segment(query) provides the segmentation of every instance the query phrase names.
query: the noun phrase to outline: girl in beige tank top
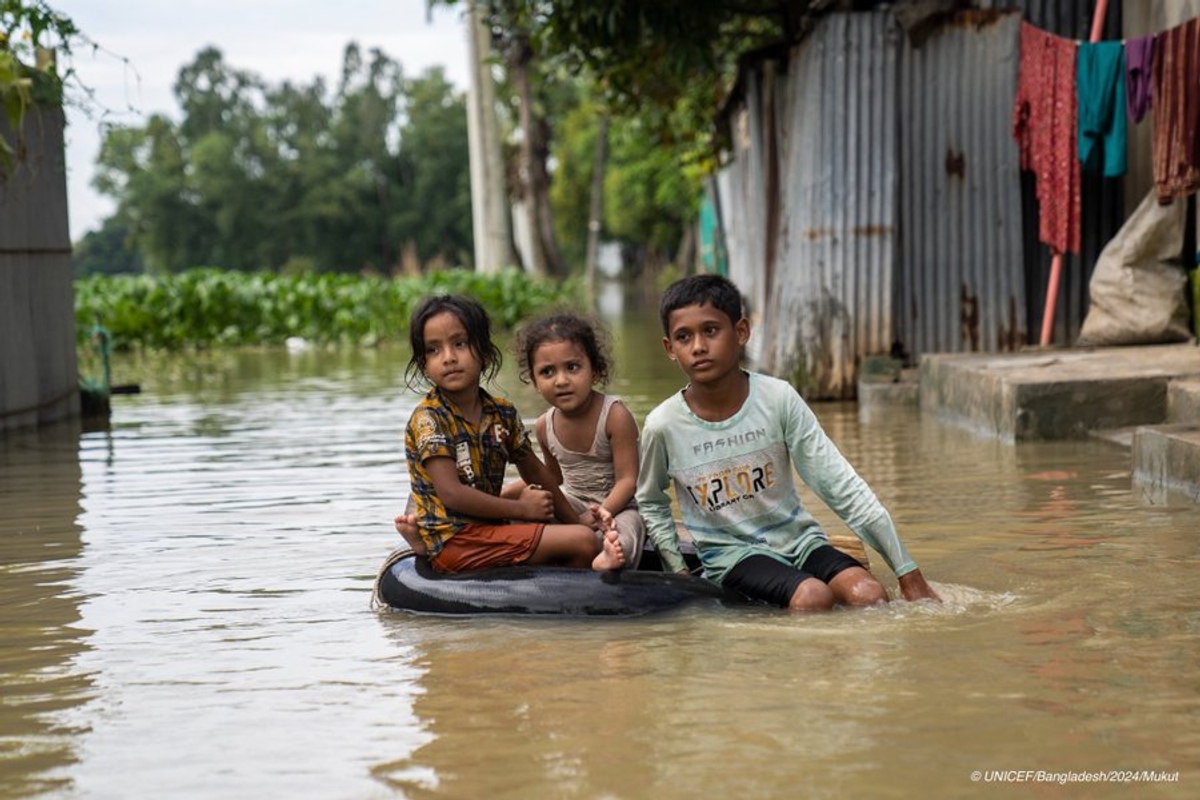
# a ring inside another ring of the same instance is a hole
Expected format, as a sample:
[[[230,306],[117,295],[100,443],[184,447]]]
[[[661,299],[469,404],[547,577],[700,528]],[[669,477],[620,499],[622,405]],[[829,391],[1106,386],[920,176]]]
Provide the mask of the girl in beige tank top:
[[[535,430],[547,467],[559,480],[563,493],[579,512],[598,504],[613,515],[627,567],[637,567],[644,539],[644,525],[633,498],[638,474],[638,426],[632,414],[621,400],[595,389],[608,383],[609,365],[597,327],[575,314],[559,314],[536,321],[521,331],[518,341],[522,380],[531,382],[552,408],[537,419]]]

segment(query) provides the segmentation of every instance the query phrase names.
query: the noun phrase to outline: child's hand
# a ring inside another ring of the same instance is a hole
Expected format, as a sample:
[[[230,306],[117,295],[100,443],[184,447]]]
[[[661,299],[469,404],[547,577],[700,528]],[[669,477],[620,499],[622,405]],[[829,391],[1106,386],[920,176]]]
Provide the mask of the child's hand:
[[[521,504],[522,510],[521,519],[534,520],[543,520],[552,521],[554,517],[554,506],[552,494],[537,484],[531,484],[524,487],[517,501]]]
[[[398,514],[394,519],[394,524],[397,531],[404,539],[416,555],[427,555],[427,548],[419,532],[415,514],[409,513]]]
[[[604,533],[608,531],[616,531],[614,516],[600,504],[592,503],[580,516],[580,523],[585,525],[600,533]]]
[[[941,603],[941,598],[925,579],[918,568],[898,578],[899,587],[905,600],[912,601],[923,599],[931,599]]]

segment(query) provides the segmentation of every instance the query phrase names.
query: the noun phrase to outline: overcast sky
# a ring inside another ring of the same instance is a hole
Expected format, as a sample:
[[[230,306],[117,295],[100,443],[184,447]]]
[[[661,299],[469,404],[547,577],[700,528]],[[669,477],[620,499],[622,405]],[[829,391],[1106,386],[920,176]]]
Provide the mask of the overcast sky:
[[[230,66],[256,73],[274,85],[286,79],[309,84],[316,75],[326,76],[328,86],[335,86],[345,45],[353,39],[365,50],[376,46],[401,64],[406,75],[417,75],[433,64],[443,66],[449,79],[465,90],[468,76],[466,33],[460,10],[439,8],[427,15],[426,0],[161,0],[50,0],[50,5],[70,17],[100,51],[77,45],[70,63],[78,75],[78,81],[95,92],[95,105],[111,121],[138,126],[153,112],[180,118],[171,90],[179,69],[207,45],[217,46]],[[99,146],[98,122],[78,109],[69,108],[66,138],[71,239],[76,241],[112,211],[113,203],[90,188]]]

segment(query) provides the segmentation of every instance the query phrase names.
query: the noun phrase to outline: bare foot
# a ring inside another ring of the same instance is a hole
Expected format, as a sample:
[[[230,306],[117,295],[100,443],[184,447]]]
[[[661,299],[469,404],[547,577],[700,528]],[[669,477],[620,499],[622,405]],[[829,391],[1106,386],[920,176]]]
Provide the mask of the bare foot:
[[[419,533],[415,515],[407,512],[396,516],[393,521],[397,531],[404,539],[416,555],[427,555],[427,548],[424,541]]]
[[[626,566],[626,557],[615,530],[610,530],[605,533],[601,551],[592,562],[592,568],[597,571],[616,570]]]

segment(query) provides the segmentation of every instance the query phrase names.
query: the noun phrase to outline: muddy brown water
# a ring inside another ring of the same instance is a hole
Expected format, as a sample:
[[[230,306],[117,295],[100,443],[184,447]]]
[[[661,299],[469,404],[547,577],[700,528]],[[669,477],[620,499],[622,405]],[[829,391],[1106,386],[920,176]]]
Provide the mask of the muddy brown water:
[[[396,540],[389,521],[407,491],[400,436],[416,395],[402,389],[403,347],[365,351],[244,351],[189,358],[117,361],[115,380],[141,382],[143,394],[116,397],[109,431],[60,426],[0,438],[0,796],[111,797],[473,798],[910,797],[1194,797],[1200,788],[1200,510],[1139,505],[1131,491],[1128,452],[1099,442],[1012,445],[987,440],[905,409],[861,421],[853,404],[817,404],[821,421],[891,510],[908,545],[946,601],[812,615],[710,605],[636,620],[449,619],[374,612],[368,603],[375,571]],[[681,382],[663,354],[653,319],[615,321],[618,391],[639,417]],[[541,402],[507,367],[499,385],[532,419]],[[817,503],[818,514],[832,530],[840,524]]]

